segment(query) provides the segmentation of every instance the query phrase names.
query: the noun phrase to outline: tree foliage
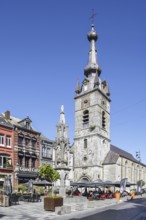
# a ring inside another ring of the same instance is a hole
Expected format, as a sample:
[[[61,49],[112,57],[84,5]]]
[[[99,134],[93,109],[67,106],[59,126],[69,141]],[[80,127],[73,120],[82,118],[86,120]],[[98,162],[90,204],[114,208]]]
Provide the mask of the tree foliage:
[[[142,186],[146,185],[145,184],[145,181],[143,179],[142,181]],[[138,184],[139,180],[138,182],[137,180],[137,186]]]
[[[51,165],[47,164],[43,164],[39,167],[38,171],[40,176],[44,178],[49,180],[49,181],[53,182],[57,181],[60,177],[60,175]]]

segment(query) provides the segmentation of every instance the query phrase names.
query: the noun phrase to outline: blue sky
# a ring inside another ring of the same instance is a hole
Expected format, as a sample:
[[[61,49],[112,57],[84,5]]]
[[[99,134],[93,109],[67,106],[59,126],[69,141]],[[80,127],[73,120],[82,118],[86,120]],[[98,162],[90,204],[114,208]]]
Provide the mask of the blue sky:
[[[131,153],[135,156],[135,152],[140,150],[142,162],[146,164],[146,86],[145,88],[146,79],[146,0],[139,0],[64,0],[0,0],[0,80],[0,113],[10,109],[13,116],[20,118],[25,118],[28,114],[32,121],[35,128],[51,139],[55,139],[56,135],[56,124],[59,122],[60,110],[62,103],[65,109],[66,120],[69,126],[70,143],[73,144],[74,128],[74,101],[76,80],[82,82],[84,78],[84,69],[88,60],[89,43],[87,39],[87,34],[91,28],[91,22],[90,18],[93,7],[96,14],[94,21],[96,30],[99,36],[96,46],[98,55],[98,62],[102,70],[101,79],[107,80],[110,88],[111,96],[111,143]]]

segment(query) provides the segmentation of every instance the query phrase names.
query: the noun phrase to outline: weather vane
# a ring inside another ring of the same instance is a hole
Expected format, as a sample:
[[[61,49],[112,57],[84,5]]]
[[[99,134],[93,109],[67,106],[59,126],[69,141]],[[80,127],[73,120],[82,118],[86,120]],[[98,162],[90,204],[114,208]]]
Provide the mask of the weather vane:
[[[94,24],[94,18],[96,14],[95,12],[94,14],[94,9],[92,9],[92,16],[89,18],[92,20],[92,24]]]

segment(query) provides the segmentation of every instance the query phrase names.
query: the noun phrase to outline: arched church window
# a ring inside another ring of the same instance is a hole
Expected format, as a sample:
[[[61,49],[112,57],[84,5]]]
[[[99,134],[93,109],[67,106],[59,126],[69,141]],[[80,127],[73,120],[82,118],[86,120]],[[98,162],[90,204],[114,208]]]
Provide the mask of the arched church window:
[[[83,113],[83,124],[85,124],[89,123],[89,111],[87,110],[86,109]]]

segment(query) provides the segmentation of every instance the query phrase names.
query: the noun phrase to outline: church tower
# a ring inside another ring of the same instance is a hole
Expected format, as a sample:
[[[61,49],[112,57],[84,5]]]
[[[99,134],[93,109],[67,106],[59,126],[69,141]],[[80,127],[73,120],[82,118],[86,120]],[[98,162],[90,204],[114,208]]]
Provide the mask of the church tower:
[[[75,106],[75,125],[74,148],[74,180],[77,181],[81,179],[95,180],[99,178],[104,180],[103,168],[102,164],[106,156],[110,149],[110,94],[108,86],[107,81],[100,79],[101,70],[98,64],[97,57],[96,42],[98,38],[97,32],[96,32],[94,27],[94,23],[92,22],[91,30],[87,36],[90,43],[90,46],[88,58],[88,63],[84,70],[84,79],[81,86],[78,81],[76,86]]]

